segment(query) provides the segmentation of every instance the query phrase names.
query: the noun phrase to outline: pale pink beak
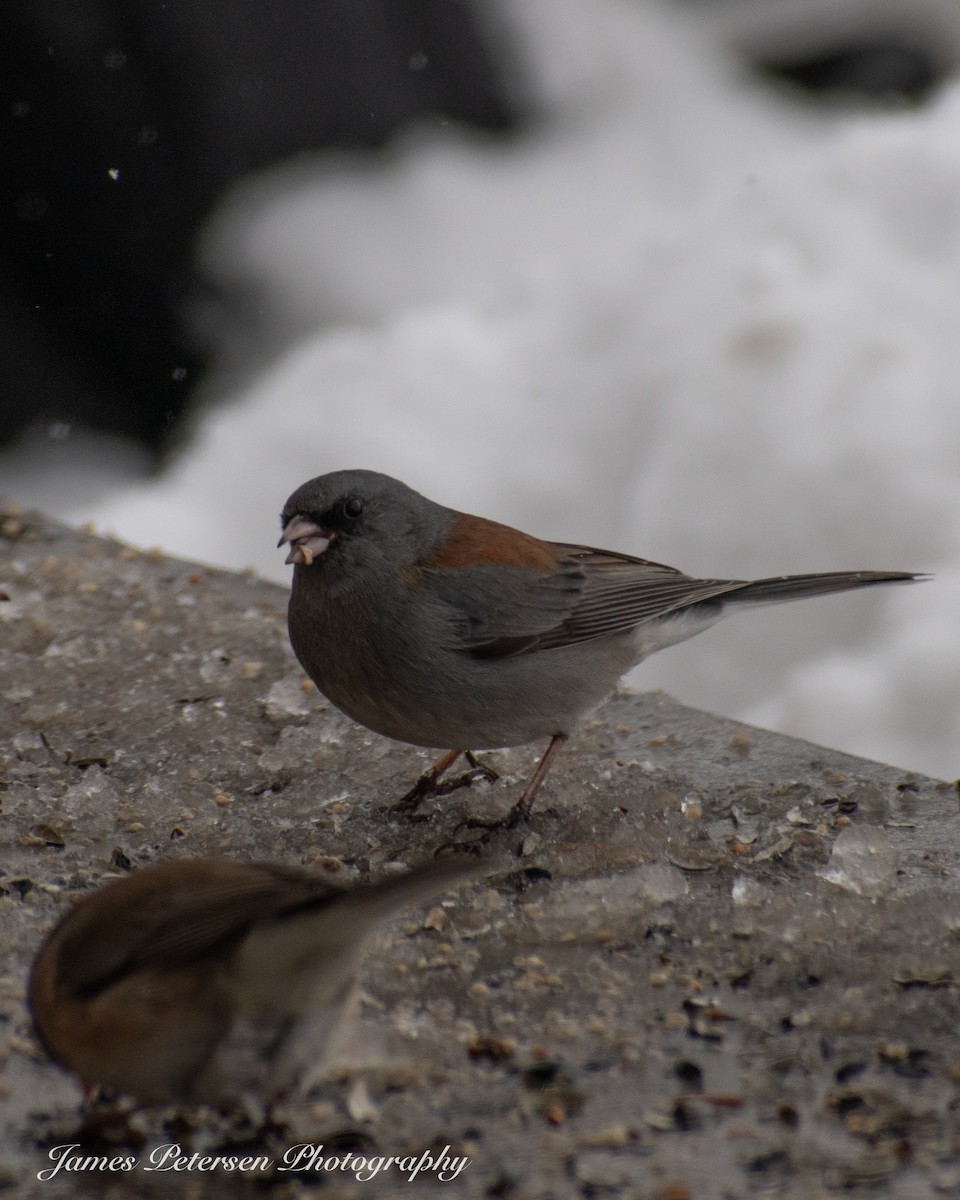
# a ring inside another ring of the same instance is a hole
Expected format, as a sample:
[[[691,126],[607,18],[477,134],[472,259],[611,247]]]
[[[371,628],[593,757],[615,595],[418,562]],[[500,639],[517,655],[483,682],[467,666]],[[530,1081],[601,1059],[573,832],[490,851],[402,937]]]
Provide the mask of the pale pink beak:
[[[313,561],[324,553],[336,535],[323,530],[311,520],[298,513],[287,523],[278,542],[278,548],[289,542],[291,548],[285,560],[287,564],[311,565]]]

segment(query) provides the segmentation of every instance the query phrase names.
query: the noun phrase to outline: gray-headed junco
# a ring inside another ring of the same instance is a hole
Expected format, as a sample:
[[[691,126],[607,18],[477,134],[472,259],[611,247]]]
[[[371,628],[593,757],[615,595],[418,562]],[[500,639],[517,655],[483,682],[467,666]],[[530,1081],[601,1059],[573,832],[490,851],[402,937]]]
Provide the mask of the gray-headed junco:
[[[596,707],[613,688],[619,676],[648,655],[706,629],[734,606],[800,598],[877,584],[910,581],[921,577],[905,572],[854,571],[739,581],[691,578],[673,568],[635,557],[573,544],[547,542],[498,523],[441,506],[388,476],[360,469],[322,475],[298,487],[283,506],[281,544],[291,545],[286,561],[295,564],[288,616],[290,640],[298,659],[322,693],[354,720],[381,734],[410,743],[449,750],[400,802],[412,809],[462,752],[550,739],[548,747],[511,814],[512,825],[527,813],[556,751],[584,714]]]
[[[50,1056],[90,1086],[128,1093],[147,1103],[188,1102],[264,1106],[323,1064],[324,1055],[353,986],[364,941],[376,926],[402,907],[439,894],[483,870],[479,865],[444,859],[401,875],[347,890],[333,887],[310,871],[274,865],[197,857],[166,862],[109,883],[74,905],[46,938],[34,962],[29,987],[29,1003],[37,1033]]]

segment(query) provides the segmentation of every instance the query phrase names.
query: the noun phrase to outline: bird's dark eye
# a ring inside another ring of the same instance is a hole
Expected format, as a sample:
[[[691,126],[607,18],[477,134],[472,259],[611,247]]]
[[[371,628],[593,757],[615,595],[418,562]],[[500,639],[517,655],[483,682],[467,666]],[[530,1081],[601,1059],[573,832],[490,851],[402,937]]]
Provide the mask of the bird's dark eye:
[[[346,516],[352,519],[355,519],[360,516],[363,510],[363,501],[356,497],[349,497],[343,503],[343,511]]]

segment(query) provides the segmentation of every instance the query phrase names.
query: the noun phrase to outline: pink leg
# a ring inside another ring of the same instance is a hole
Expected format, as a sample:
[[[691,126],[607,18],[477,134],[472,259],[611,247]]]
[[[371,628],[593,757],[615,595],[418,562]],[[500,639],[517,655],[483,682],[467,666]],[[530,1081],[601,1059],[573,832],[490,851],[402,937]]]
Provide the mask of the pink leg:
[[[441,850],[471,851],[478,854],[481,846],[490,840],[494,833],[501,830],[512,829],[526,820],[542,782],[567,736],[563,734],[555,734],[551,740],[539,762],[529,782],[516,803],[504,819],[490,822],[468,817],[457,829],[481,829],[486,831],[482,837],[472,842],[451,842],[444,845]]]
[[[566,734],[555,734],[551,740],[536,768],[533,775],[508,817],[506,823],[508,827],[514,827],[527,818],[539,789],[553,761],[566,739]]]
[[[430,795],[445,795],[462,787],[469,787],[475,779],[483,778],[490,782],[495,782],[499,775],[489,766],[478,761],[470,750],[453,750],[446,753],[431,766],[408,792],[393,807],[393,811],[413,812],[424,798]],[[442,776],[456,761],[462,753],[467,759],[470,769],[454,779],[440,782]]]
[[[449,751],[439,758],[416,782],[411,789],[392,806],[392,810],[396,812],[415,812],[424,798],[436,792],[438,782],[443,774],[452,766],[464,751],[457,749]]]

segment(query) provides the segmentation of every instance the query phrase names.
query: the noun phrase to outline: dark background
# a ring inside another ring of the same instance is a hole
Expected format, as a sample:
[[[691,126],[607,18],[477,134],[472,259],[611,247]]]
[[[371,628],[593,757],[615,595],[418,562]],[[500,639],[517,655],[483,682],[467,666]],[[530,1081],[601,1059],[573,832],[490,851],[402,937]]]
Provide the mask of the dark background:
[[[238,178],[283,159],[329,147],[379,148],[410,121],[451,120],[507,137],[531,118],[519,69],[503,36],[495,36],[490,9],[466,0],[206,0],[6,0],[0,8],[0,333],[3,369],[0,397],[0,445],[30,426],[81,426],[120,433],[163,455],[210,353],[188,318],[188,302],[206,286],[193,263],[194,236],[218,200]],[[751,62],[782,87],[817,96],[844,94],[897,105],[923,98],[948,66],[937,40],[906,20],[892,26],[822,31],[818,37],[740,38]],[[688,7],[721,10],[723,4],[688,1]]]

